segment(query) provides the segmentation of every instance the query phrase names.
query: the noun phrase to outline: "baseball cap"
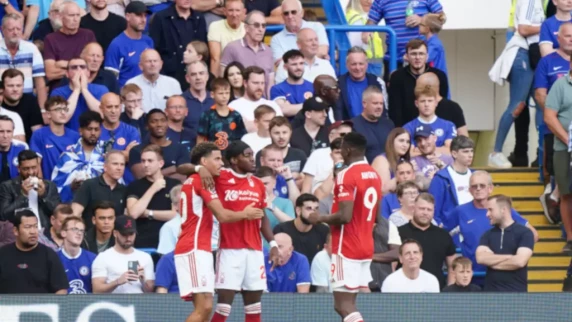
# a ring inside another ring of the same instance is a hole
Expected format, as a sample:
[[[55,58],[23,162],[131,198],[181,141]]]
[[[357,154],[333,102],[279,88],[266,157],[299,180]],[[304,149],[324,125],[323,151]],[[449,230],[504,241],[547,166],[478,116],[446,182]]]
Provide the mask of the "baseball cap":
[[[310,111],[321,111],[330,109],[328,104],[324,102],[324,100],[316,96],[314,96],[304,101],[302,109],[303,112]]]
[[[337,121],[332,124],[329,128],[329,131],[327,132],[331,132],[331,131],[336,129],[343,125],[347,125],[353,128],[353,122],[349,120],[343,120],[341,121]]]
[[[124,215],[120,216],[115,219],[115,230],[117,230],[120,234],[125,235],[131,234],[137,232],[136,225],[136,220],[128,216]]]
[[[415,140],[418,137],[424,137],[426,138],[434,134],[433,130],[431,126],[427,124],[423,124],[415,128],[414,137]]]
[[[139,1],[132,1],[127,5],[125,9],[125,13],[131,13],[138,14],[147,13],[148,11],[147,7],[143,2]]]

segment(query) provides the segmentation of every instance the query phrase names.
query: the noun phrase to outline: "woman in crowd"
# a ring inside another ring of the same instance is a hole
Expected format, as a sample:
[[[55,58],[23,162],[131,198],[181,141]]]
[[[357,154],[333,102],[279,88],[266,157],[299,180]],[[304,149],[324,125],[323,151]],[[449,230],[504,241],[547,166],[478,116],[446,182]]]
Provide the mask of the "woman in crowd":
[[[372,163],[372,166],[382,178],[382,192],[384,195],[391,191],[395,191],[396,185],[396,180],[394,177],[397,166],[400,160],[405,160],[409,161],[410,155],[411,139],[409,133],[405,129],[398,127],[392,130],[389,134],[386,143],[385,152],[374,159]]]
[[[226,66],[223,77],[228,80],[231,85],[232,90],[231,93],[231,97],[230,102],[236,99],[241,98],[244,94],[244,88],[243,75],[244,67],[241,63],[237,62],[233,62]]]
[[[400,210],[395,212],[390,215],[389,220],[393,223],[398,227],[400,227],[408,223],[413,219],[414,210],[415,206],[415,201],[419,193],[419,189],[414,181],[406,181],[397,185],[396,192],[397,198],[401,206]]]
[[[446,17],[444,13],[440,13],[438,14],[428,14],[423,17],[419,29],[421,35],[425,36],[428,49],[428,64],[432,67],[439,69],[448,75],[445,54],[445,49],[438,35],[446,21]]]

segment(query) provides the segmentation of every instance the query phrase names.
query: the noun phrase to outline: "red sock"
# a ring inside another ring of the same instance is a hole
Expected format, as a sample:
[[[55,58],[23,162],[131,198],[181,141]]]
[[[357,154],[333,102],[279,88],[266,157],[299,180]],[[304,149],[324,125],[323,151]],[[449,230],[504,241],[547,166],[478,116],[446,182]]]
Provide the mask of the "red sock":
[[[245,322],[261,322],[261,303],[259,302],[247,306],[246,305],[244,309],[245,313]]]
[[[212,318],[210,322],[225,322],[228,317],[230,314],[231,309],[231,305],[225,304],[217,304],[215,309],[215,313]]]

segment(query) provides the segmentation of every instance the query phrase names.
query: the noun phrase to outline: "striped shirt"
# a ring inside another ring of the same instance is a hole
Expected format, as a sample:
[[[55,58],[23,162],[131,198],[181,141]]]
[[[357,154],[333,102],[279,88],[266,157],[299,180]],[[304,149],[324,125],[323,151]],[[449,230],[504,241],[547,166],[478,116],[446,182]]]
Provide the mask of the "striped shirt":
[[[398,54],[397,59],[401,62],[405,53],[406,44],[412,39],[420,37],[419,27],[409,28],[405,26],[406,14],[406,9],[409,3],[412,2],[415,14],[421,17],[428,13],[436,13],[444,11],[438,0],[374,0],[371,8],[369,12],[368,19],[373,21],[376,25],[384,18],[386,25],[394,29],[397,37],[397,46]],[[385,59],[389,59],[389,52],[386,52]],[[389,46],[389,37],[386,44]]]
[[[21,39],[16,53],[13,58],[6,46],[5,40],[0,40],[0,76],[6,69],[15,68],[21,71],[24,75],[24,93],[33,93],[34,86],[33,81],[33,77],[44,77],[45,75],[44,64],[42,56],[38,49],[32,42],[22,40]]]

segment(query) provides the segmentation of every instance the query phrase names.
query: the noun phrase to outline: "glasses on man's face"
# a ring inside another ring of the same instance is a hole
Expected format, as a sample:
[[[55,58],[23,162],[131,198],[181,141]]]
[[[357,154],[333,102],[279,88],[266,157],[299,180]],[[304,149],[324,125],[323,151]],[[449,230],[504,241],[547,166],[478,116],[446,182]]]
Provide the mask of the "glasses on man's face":
[[[340,88],[337,86],[326,86],[324,87],[328,90],[330,90],[338,92],[340,91]]]
[[[299,12],[296,10],[292,10],[290,11],[283,11],[283,15],[286,16],[290,16],[290,15],[294,16]]]
[[[55,108],[50,110],[50,112],[61,113],[67,113],[69,110],[69,108],[65,107],[58,107],[60,108]]]
[[[469,188],[476,190],[480,189],[484,189],[488,186],[485,184],[474,184],[469,186],[471,187]]]
[[[406,191],[408,192],[403,192],[402,195],[405,196],[412,197],[416,197],[420,194],[419,193],[418,191]]]
[[[260,28],[266,29],[267,25],[266,23],[260,23],[256,22],[255,23],[251,23],[247,24],[257,29]]]
[[[85,231],[85,230],[74,227],[72,228],[67,229],[67,231],[71,231],[73,233],[79,233],[83,234]]]
[[[68,66],[70,70],[83,70],[87,69],[87,65],[70,65]]]

